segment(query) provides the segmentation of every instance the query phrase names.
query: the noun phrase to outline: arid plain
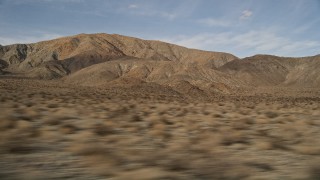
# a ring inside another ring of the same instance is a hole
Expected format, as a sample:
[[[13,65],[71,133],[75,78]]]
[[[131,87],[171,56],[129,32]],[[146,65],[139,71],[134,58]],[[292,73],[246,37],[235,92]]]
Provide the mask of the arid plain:
[[[148,93],[130,92],[126,89],[103,89],[63,86],[58,82],[49,82],[13,79],[1,79],[1,106],[1,170],[0,179],[103,179],[107,178],[114,179],[306,179],[319,178],[320,146],[320,123],[319,100],[310,98],[288,98],[276,100],[261,96],[236,98],[220,97],[217,101],[205,102],[193,101],[172,95]]]

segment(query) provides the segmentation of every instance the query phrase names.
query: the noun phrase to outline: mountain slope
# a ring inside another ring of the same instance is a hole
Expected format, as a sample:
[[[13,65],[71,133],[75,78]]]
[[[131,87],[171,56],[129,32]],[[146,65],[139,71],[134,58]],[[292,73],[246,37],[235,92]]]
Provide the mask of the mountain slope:
[[[0,58],[9,67],[1,70],[1,74],[9,72],[23,76],[46,79],[62,78],[63,82],[81,85],[95,86],[99,85],[116,86],[122,85],[127,86],[133,85],[138,87],[139,84],[147,83],[160,85],[164,87],[169,87],[181,93],[198,95],[204,97],[209,93],[221,92],[226,93],[239,87],[287,87],[300,88],[307,87],[316,88],[320,87],[320,55],[310,57],[290,58],[267,55],[257,55],[241,59],[227,53],[196,50],[162,42],[146,40],[113,34],[80,34],[78,35],[30,44],[18,44],[6,46],[0,46]]]
[[[183,63],[195,63],[204,64],[212,68],[216,68],[236,58],[236,57],[228,53],[212,52],[190,49],[179,46],[158,41],[151,41],[119,35],[101,34],[82,34],[74,36],[67,37],[30,44],[19,44],[0,47],[0,58],[6,61],[10,66],[10,70],[13,72],[21,72],[28,73],[33,70],[33,76],[37,76],[33,69],[40,67],[43,69],[38,76],[44,76],[41,73],[48,74],[52,73],[54,77],[61,77],[89,66],[95,64],[125,57],[132,57],[157,61],[171,61]],[[53,73],[51,69],[56,69],[58,65],[60,70]]]
[[[235,60],[227,63],[218,69],[223,72],[231,75],[235,78],[239,79],[244,83],[253,86],[283,86],[306,87],[320,87],[320,55],[308,57],[298,58],[292,58],[280,57],[268,55],[256,55],[251,57],[245,58],[241,60]]]
[[[221,92],[228,92],[228,87],[238,83],[227,74],[222,73],[216,70],[203,65],[188,64],[170,61],[155,61],[144,59],[121,58],[121,59],[106,62],[94,65],[80,70],[62,79],[67,83],[91,86],[103,86],[134,85],[138,83],[154,83],[170,87],[181,93],[188,94],[193,94],[199,96],[205,96],[206,93]],[[222,89],[220,87],[222,81]]]

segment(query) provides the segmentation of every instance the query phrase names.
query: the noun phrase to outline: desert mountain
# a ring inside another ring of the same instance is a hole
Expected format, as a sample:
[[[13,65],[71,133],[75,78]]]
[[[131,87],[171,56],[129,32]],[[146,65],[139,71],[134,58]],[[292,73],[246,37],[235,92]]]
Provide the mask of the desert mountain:
[[[50,79],[61,78],[66,83],[91,86],[139,86],[145,84],[150,84],[154,87],[168,87],[175,91],[187,94],[192,94],[205,97],[206,94],[214,92],[228,92],[232,89],[239,87],[297,87],[320,87],[320,55],[301,58],[290,58],[267,55],[257,55],[241,59],[228,53],[204,51],[187,48],[163,42],[146,40],[113,34],[82,34],[78,35],[30,44],[18,44],[6,46],[0,46],[0,58],[10,66],[4,70],[12,73],[30,77]]]
[[[179,46],[158,41],[150,41],[124,36],[113,34],[79,34],[81,35],[72,36],[53,40],[30,44],[18,44],[0,47],[0,58],[6,61],[11,66],[11,71],[27,73],[30,75],[51,78],[61,77],[74,72],[91,65],[121,58],[133,58],[146,59],[154,61],[169,61],[186,64],[197,63],[216,68],[236,58],[235,56],[226,53],[202,51],[198,50],[190,49]]]
[[[245,83],[249,85],[258,86],[281,86],[304,87],[320,87],[320,55],[308,57],[298,58],[292,58],[280,57],[268,55],[257,55],[250,57],[239,60],[235,60],[226,64],[219,68],[219,70],[233,76],[235,78],[240,78]]]

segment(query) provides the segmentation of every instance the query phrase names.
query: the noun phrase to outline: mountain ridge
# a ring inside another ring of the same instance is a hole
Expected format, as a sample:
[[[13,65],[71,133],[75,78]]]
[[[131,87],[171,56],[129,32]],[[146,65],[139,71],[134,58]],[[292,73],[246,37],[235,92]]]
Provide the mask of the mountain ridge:
[[[196,61],[205,61],[217,58],[221,60],[217,61],[207,62],[216,67],[220,66],[226,62],[232,60],[237,57],[227,53],[203,51],[200,50],[190,49],[184,47],[158,41],[144,40],[127,36],[103,34],[81,34],[73,36],[59,38],[51,40],[28,44],[15,44],[1,47],[0,52],[0,58],[4,59],[11,65],[19,65],[15,69],[22,71],[27,71],[44,63],[50,61],[63,60],[62,67],[64,67],[67,71],[74,72],[85,67],[98,63],[125,56],[140,58],[149,58],[155,60],[163,60],[178,61],[195,60],[195,56],[200,53],[201,54]]]
[[[130,81],[130,79],[134,82],[154,83],[179,89],[186,93],[188,88],[200,93],[222,92],[227,94],[233,87],[272,87],[276,86],[283,87],[320,87],[320,55],[304,57],[282,57],[271,55],[259,54],[241,59],[229,53],[206,51],[188,48],[164,42],[153,40],[147,40],[115,34],[99,33],[95,34],[81,34],[28,44],[17,44],[5,46],[0,46],[0,58],[10,65],[5,70],[14,74],[20,74],[21,76],[44,79],[60,79],[67,83],[92,86],[103,85],[109,86]]]

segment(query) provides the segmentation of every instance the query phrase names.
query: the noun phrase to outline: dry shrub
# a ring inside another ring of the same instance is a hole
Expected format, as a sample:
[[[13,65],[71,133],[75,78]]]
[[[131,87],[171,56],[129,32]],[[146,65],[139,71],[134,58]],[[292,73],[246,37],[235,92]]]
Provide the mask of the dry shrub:
[[[39,137],[40,133],[39,129],[34,126],[31,122],[22,120],[18,120],[16,125],[16,129],[18,132],[20,136],[27,138],[34,138]]]
[[[58,108],[59,106],[59,105],[55,103],[50,103],[52,104],[48,104],[47,107],[50,108]]]
[[[303,119],[298,119],[294,122],[294,126],[298,127],[299,129],[303,129],[307,130],[309,128],[308,126],[313,124],[312,120],[305,119],[301,120]]]
[[[152,125],[156,124],[157,123],[161,123],[161,119],[160,116],[152,114],[153,115],[150,115],[147,119],[146,117],[146,121],[147,121]]]
[[[77,127],[71,124],[66,124],[64,126],[63,124],[60,128],[60,131],[64,134],[72,134],[79,130]]]
[[[252,110],[250,109],[242,109],[238,111],[240,112],[239,113],[243,115],[246,115],[247,116],[248,114],[249,116]]]
[[[162,117],[161,119],[162,123],[166,124],[167,125],[174,125],[175,123],[175,122],[172,118],[168,117]]]
[[[217,113],[212,116],[215,118],[223,118],[225,116],[221,115],[223,114]]]
[[[77,142],[73,144],[67,149],[77,155],[84,156],[102,156],[107,155],[109,151],[108,150],[105,146],[102,145],[97,143],[93,143],[87,142],[88,143],[83,142],[81,143]]]
[[[60,139],[64,137],[65,136],[61,136],[60,132],[55,129],[55,130],[49,128],[49,126],[45,126],[47,127],[43,127],[39,128],[40,135],[42,135],[39,137],[47,142],[55,142]]]
[[[14,120],[10,120],[6,118],[1,118],[0,121],[0,130],[3,131],[13,129],[16,125],[16,121]]]
[[[53,118],[45,120],[44,124],[50,125],[51,126],[60,125],[61,121],[59,119],[55,118]]]
[[[35,113],[31,111],[19,110],[17,110],[17,112],[12,113],[9,119],[12,120],[18,120],[33,121],[31,120],[35,119]]]
[[[296,120],[291,117],[277,117],[279,118],[274,118],[276,119],[272,122],[279,124],[287,124],[292,122]]]
[[[133,115],[131,119],[133,122],[140,122],[144,120],[140,117],[140,116],[136,114],[137,115]]]
[[[285,150],[287,151],[290,150],[290,149],[286,143],[286,142],[281,139],[276,138],[272,138],[270,141],[270,142],[272,145],[272,149],[276,149]]]
[[[113,134],[115,133],[115,130],[110,126],[109,126],[102,124],[97,124],[95,125],[94,125],[92,129],[93,129],[93,131],[96,135],[103,136]]]
[[[151,131],[160,132],[161,133],[165,131],[166,130],[166,126],[164,124],[160,123],[157,123],[153,125]]]
[[[118,171],[117,167],[119,164],[117,158],[113,152],[107,147],[102,144],[89,142],[85,142],[79,143],[79,142],[71,145],[67,150],[72,152],[74,154],[80,156],[82,156],[81,162],[95,174],[106,176],[114,176],[117,171]]]
[[[293,147],[294,151],[301,154],[308,155],[320,155],[320,147],[315,145],[295,145],[297,146]]]
[[[192,173],[194,179],[245,179],[249,177],[250,176],[250,172],[249,168],[233,162],[225,157],[225,158],[222,159],[218,157],[206,157],[212,159],[208,160],[203,160],[207,158],[204,157],[203,159],[193,160],[191,160],[190,166],[190,170],[187,171]]]
[[[41,149],[40,147],[37,147],[33,145],[35,143],[29,138],[27,138],[20,134],[15,133],[7,136],[5,141],[1,143],[0,148],[1,150],[7,152],[5,153],[20,154],[26,154],[33,153]]]
[[[31,101],[27,101],[23,103],[26,107],[31,107],[35,105],[35,103]]]
[[[247,162],[246,165],[249,166],[259,169],[263,171],[271,171],[275,169],[270,165],[266,163],[256,162]]]
[[[21,130],[29,129],[33,127],[31,126],[33,126],[31,122],[22,120],[18,120],[20,121],[17,121],[16,128],[20,129]]]
[[[115,179],[124,179],[122,180],[129,179],[143,180],[156,179],[172,179],[174,176],[168,172],[156,167],[147,167],[149,168],[145,168],[129,171],[120,173],[118,177]]]
[[[166,131],[168,130],[167,129],[165,125],[163,124],[158,123],[156,124],[151,128],[149,132],[151,136],[152,136],[159,139],[169,138],[170,137],[170,133]]]
[[[119,168],[115,167],[114,163],[112,161],[102,160],[101,157],[98,157],[92,156],[90,157],[86,157],[85,159],[85,163],[88,167],[90,170],[90,172],[96,175],[104,176],[106,178],[111,178],[111,179],[116,176],[119,172],[120,171]]]
[[[4,171],[2,172],[0,168],[0,179],[3,180],[17,180],[18,178],[16,174]]]
[[[188,109],[184,108],[182,109],[181,110],[176,112],[175,115],[175,117],[182,117],[187,115],[188,113]]]
[[[320,178],[320,165],[313,165],[309,170],[309,176],[310,180],[319,180]]]
[[[271,118],[275,118],[279,116],[279,114],[277,112],[273,111],[268,111],[266,112],[265,113],[266,117]]]
[[[203,112],[203,115],[207,116],[211,114],[212,113],[206,110],[203,110],[202,114]]]
[[[247,140],[246,136],[242,133],[237,131],[230,131],[226,133],[222,136],[222,142],[221,142],[222,144],[227,146],[231,145],[235,143],[246,143],[244,144],[248,143]]]
[[[245,130],[250,128],[254,123],[255,122],[253,118],[242,118],[238,120],[234,120],[234,122],[232,124],[235,129],[240,130]]]
[[[115,110],[109,114],[109,118],[111,119],[116,117],[125,115],[129,113],[129,109],[126,107],[122,107],[119,109]]]
[[[21,171],[17,174],[16,173],[17,178],[15,179],[19,179],[34,180],[43,180],[45,176],[47,178],[45,179],[50,179],[48,174],[40,170],[36,170],[31,168],[23,168],[23,170],[19,170]]]
[[[264,117],[258,117],[255,119],[255,123],[259,125],[260,124],[268,124],[270,121]]]
[[[271,142],[262,140],[255,140],[254,145],[257,149],[262,150],[269,150],[273,149],[273,146]]]

